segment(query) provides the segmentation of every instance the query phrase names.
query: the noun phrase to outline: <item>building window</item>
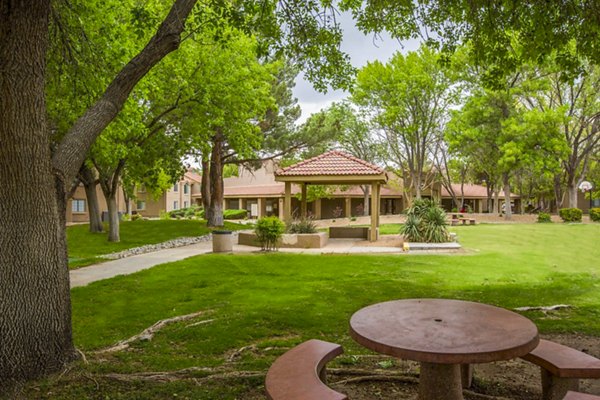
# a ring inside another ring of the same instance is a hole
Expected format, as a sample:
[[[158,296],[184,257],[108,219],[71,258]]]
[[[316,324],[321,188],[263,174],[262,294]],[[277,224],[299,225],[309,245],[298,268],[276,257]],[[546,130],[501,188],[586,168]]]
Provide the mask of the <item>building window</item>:
[[[140,193],[144,193],[146,192],[146,188],[144,184],[141,184],[138,191]]]
[[[85,211],[85,205],[86,201],[82,199],[73,199],[72,202],[72,212],[75,213],[84,213]]]
[[[188,194],[189,192],[189,185],[190,184],[186,183],[184,185],[184,194]]]
[[[189,206],[188,201],[184,201],[183,203],[183,207],[186,208],[190,207]]]
[[[174,183],[173,190],[174,192],[178,192],[178,189],[179,185],[177,182],[175,185]]]
[[[146,202],[144,201],[137,201],[136,209],[141,211],[146,209]]]
[[[173,204],[173,209],[175,210],[179,209],[178,201],[174,201]]]

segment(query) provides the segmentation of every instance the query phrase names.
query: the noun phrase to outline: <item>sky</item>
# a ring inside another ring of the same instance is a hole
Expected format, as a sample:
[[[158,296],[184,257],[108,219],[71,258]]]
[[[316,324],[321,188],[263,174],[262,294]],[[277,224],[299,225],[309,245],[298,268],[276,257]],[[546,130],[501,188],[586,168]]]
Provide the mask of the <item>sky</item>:
[[[351,15],[343,12],[338,19],[342,28],[344,33],[344,37],[342,45],[342,50],[350,56],[352,65],[357,68],[364,66],[369,61],[379,60],[385,62],[390,59],[395,52],[400,51],[404,53],[418,49],[420,42],[416,40],[405,41],[401,43],[385,34],[380,36],[374,37],[374,35],[365,35],[358,30],[355,26]],[[296,86],[293,92],[299,103],[302,109],[302,115],[297,122],[302,123],[312,114],[328,106],[333,102],[340,101],[349,94],[340,90],[330,90],[325,94],[318,92],[313,89],[311,84],[303,79],[301,73],[296,80]]]

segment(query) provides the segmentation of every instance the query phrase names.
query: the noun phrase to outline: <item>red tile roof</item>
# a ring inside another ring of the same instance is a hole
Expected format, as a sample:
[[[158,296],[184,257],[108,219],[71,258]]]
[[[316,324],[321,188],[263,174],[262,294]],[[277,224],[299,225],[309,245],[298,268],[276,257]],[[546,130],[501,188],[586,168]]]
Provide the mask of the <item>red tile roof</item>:
[[[487,198],[487,189],[485,186],[473,184],[464,184],[463,190],[465,198]],[[461,184],[451,184],[452,188],[455,194],[460,197],[461,195]],[[443,186],[441,192],[442,197],[451,197],[449,191]],[[519,196],[511,192],[511,198],[519,198]],[[501,191],[499,196],[504,197],[504,191]]]
[[[383,168],[376,166],[365,161],[340,151],[333,150],[312,158],[274,172],[276,176],[340,176],[359,175],[363,176],[374,175],[380,175],[384,173]]]
[[[194,181],[198,183],[201,183],[201,175],[200,175],[192,170],[188,170],[184,175],[184,177]]]

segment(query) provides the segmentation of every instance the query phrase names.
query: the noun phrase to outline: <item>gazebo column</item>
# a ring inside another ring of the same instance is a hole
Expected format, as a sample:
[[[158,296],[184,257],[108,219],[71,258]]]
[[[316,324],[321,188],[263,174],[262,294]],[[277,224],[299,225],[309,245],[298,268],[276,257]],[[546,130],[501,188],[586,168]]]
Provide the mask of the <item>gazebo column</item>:
[[[319,198],[314,200],[314,211],[315,215],[314,218],[317,219],[321,219],[322,212],[321,208],[322,206],[321,199]]]
[[[377,241],[377,229],[379,225],[380,201],[380,186],[378,182],[372,182],[371,187],[371,230],[369,240],[372,241]]]
[[[307,196],[307,184],[302,182],[301,187],[301,218],[305,219],[307,216],[307,200],[306,202]]]
[[[287,223],[287,221],[291,221],[291,182],[285,182],[285,188],[284,209],[284,219]]]

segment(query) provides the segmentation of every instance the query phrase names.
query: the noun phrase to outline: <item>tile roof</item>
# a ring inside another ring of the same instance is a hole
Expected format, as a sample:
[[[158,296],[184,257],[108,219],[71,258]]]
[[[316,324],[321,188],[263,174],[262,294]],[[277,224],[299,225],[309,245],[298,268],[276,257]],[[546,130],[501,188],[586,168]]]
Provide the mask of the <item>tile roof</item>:
[[[358,175],[363,176],[376,175],[380,175],[384,173],[384,169],[357,158],[341,151],[333,150],[307,160],[302,161],[298,163],[279,170],[275,172],[275,176],[343,176]]]
[[[487,189],[485,186],[473,184],[464,184],[463,190],[465,198],[487,198]],[[460,197],[461,189],[461,184],[451,184],[452,188],[455,194]],[[441,192],[442,197],[451,197],[449,191],[443,186]],[[518,198],[521,196],[511,193],[511,198]],[[504,197],[504,191],[500,191],[500,197]]]
[[[197,183],[201,183],[201,175],[200,175],[192,170],[190,168],[184,175],[184,177],[197,182]]]

